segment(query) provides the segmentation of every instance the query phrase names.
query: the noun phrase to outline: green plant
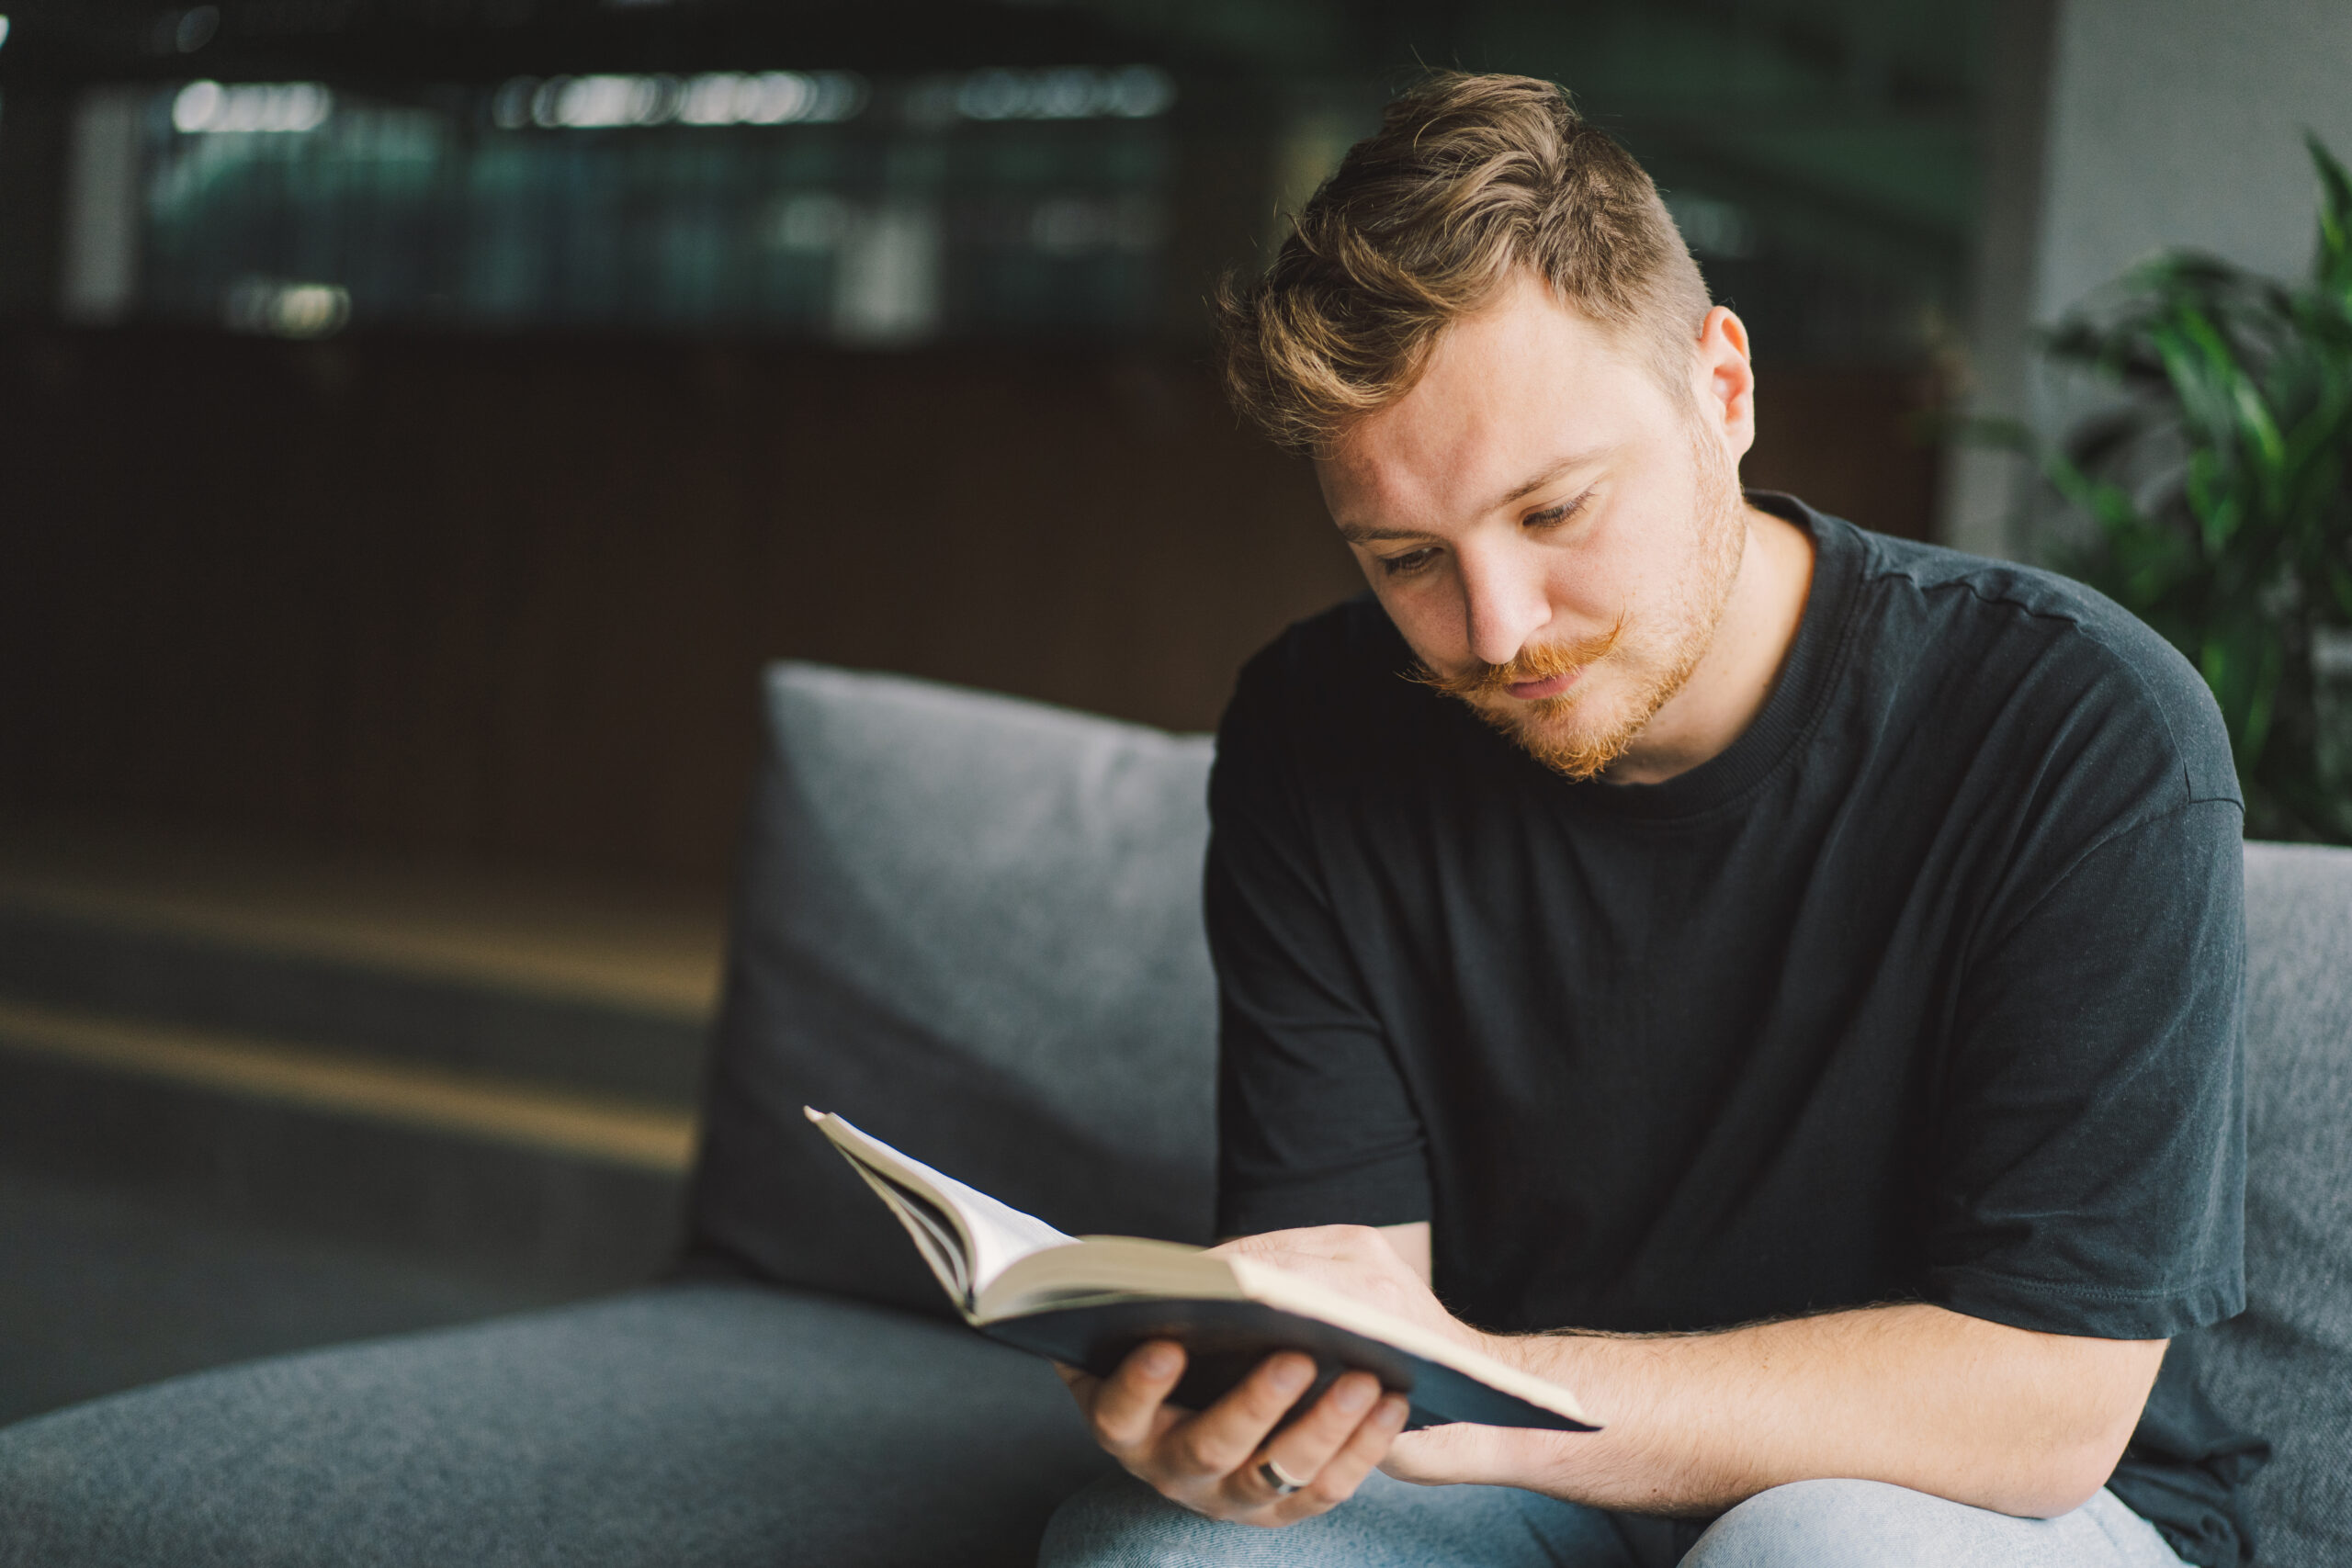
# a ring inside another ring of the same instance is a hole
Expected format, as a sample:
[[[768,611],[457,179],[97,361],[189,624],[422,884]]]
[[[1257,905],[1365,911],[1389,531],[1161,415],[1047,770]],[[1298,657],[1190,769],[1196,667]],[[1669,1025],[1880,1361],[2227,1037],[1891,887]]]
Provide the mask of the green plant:
[[[2352,619],[2352,177],[2314,137],[2307,139],[2322,188],[2317,254],[2309,280],[2286,285],[2209,257],[2174,252],[2143,265],[2063,321],[2043,341],[2057,364],[2086,369],[2121,389],[2120,402],[2083,421],[2042,463],[2057,491],[2098,524],[2092,543],[2058,562],[2138,614],[2194,661],[2212,689],[2228,726],[2253,835],[2352,841],[2352,757],[2344,733],[2352,710],[2337,665]]]

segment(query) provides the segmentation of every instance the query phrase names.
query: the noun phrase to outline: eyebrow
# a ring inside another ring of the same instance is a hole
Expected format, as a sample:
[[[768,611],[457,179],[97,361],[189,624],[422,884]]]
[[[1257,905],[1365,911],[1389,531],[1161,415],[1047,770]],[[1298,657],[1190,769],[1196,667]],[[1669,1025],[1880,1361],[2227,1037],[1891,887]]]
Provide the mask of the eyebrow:
[[[1344,523],[1338,525],[1339,533],[1348,543],[1361,545],[1380,542],[1427,538],[1427,535],[1418,530],[1400,528],[1387,528]]]
[[[1567,472],[1594,464],[1617,450],[1612,444],[1572,453],[1559,458],[1495,501],[1486,511],[1500,510],[1552,484]],[[1430,536],[1424,531],[1408,528],[1387,528],[1344,522],[1338,524],[1338,530],[1347,542],[1357,545],[1426,538]]]
[[[1617,448],[1612,445],[1587,449],[1563,457],[1500,498],[1489,511],[1511,504],[1551,484],[1566,474],[1580,468],[1589,467],[1611,455]]]

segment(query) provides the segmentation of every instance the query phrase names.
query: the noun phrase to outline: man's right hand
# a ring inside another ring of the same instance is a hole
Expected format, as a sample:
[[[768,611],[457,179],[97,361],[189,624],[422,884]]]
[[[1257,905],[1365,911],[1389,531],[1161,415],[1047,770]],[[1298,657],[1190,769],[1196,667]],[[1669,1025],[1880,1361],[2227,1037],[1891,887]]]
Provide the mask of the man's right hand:
[[[1272,1428],[1313,1381],[1314,1364],[1304,1353],[1285,1352],[1271,1357],[1207,1410],[1193,1414],[1165,1403],[1185,1369],[1184,1351],[1172,1342],[1152,1341],[1137,1348],[1107,1380],[1065,1366],[1058,1367],[1102,1446],[1133,1473],[1191,1511],[1211,1517],[1273,1528],[1323,1513],[1348,1498],[1385,1453],[1408,1416],[1408,1400],[1383,1393],[1375,1377],[1350,1371],[1335,1381],[1311,1409],[1277,1433]],[[1286,1495],[1264,1468],[1269,1464],[1301,1485]]]

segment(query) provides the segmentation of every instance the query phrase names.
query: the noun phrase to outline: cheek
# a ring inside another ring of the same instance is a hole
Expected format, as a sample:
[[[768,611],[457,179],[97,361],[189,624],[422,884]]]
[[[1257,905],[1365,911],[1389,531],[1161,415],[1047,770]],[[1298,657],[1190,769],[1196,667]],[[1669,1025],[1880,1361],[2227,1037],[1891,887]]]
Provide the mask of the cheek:
[[[1573,570],[1559,574],[1558,602],[1575,605],[1579,619],[1608,618],[1623,613],[1638,621],[1672,609],[1689,567],[1690,526],[1668,515],[1651,513],[1618,517],[1606,534],[1590,541]]]
[[[1544,551],[1538,581],[1551,616],[1540,640],[1560,642],[1591,637],[1605,630],[1623,614],[1640,616],[1645,600],[1636,562],[1628,559],[1617,540],[1605,536],[1582,538]]]

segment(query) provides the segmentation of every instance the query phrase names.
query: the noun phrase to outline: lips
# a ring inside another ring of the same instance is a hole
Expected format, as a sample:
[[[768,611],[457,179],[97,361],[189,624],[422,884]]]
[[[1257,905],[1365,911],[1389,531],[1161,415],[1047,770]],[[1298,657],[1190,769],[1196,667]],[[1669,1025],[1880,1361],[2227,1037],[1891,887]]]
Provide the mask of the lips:
[[[1512,697],[1523,701],[1537,701],[1559,695],[1568,690],[1581,674],[1581,669],[1573,669],[1543,679],[1511,683],[1506,689]]]

